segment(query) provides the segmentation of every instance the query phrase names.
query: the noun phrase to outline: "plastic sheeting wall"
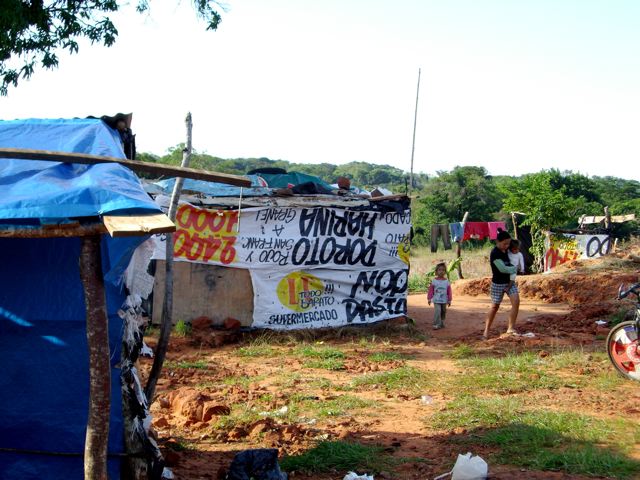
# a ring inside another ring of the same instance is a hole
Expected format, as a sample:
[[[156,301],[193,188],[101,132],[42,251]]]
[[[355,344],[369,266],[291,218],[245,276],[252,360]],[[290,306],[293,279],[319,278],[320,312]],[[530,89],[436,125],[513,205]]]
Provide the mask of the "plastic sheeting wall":
[[[88,407],[88,361],[84,299],[78,264],[80,242],[78,238],[64,239],[0,239],[0,353],[3,359],[0,374],[0,448],[74,454],[70,457],[20,452],[14,453],[0,452],[0,479],[83,479],[83,454]],[[116,455],[124,452],[119,369],[122,321],[116,314],[124,299],[123,292],[113,284],[105,283],[109,315],[112,374],[112,397],[109,454],[117,454],[109,459],[109,477],[119,479],[120,458]],[[113,270],[107,250],[109,243],[103,241],[103,268],[105,272]],[[141,240],[128,240],[132,248]]]

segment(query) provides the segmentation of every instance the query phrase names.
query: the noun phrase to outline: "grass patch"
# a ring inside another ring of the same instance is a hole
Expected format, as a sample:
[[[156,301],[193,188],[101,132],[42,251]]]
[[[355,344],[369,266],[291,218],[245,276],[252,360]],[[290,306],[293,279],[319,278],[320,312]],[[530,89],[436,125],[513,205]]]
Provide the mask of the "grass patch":
[[[544,368],[545,361],[530,351],[519,354],[509,354],[501,358],[483,357],[470,357],[459,360],[459,364],[466,369],[465,374],[457,377],[455,381],[455,388],[464,392],[470,393],[480,390],[493,393],[508,394],[544,389],[554,389],[567,384],[567,381],[548,371]]]
[[[337,348],[318,344],[316,345],[304,345],[300,346],[294,350],[294,355],[306,358],[310,358],[326,360],[329,359],[344,359],[346,356],[344,352]]]
[[[401,361],[412,358],[412,356],[404,354],[398,352],[388,351],[381,352],[377,352],[373,353],[368,356],[368,360],[375,363],[379,363],[389,361]]]
[[[436,383],[433,375],[413,367],[408,366],[404,366],[399,368],[383,372],[378,372],[357,377],[351,383],[351,387],[381,387],[388,391],[393,391],[402,390],[414,394],[421,394],[425,388],[432,386]]]
[[[229,376],[222,379],[221,383],[228,386],[234,386],[238,385],[247,388],[253,383],[258,382],[264,380],[268,376],[263,374],[264,375],[250,376],[246,375],[234,376]]]
[[[169,361],[165,363],[167,368],[192,369],[208,369],[209,367],[208,363],[204,360],[197,360],[195,361]]]
[[[410,293],[423,293],[428,291],[429,285],[431,279],[427,275],[421,274],[410,274],[408,281],[408,289]]]
[[[310,368],[330,370],[340,370],[344,369],[344,360],[346,357],[345,353],[341,350],[337,348],[318,344],[310,345],[306,344],[298,347],[294,350],[294,355],[307,359],[303,366],[306,368]]]
[[[476,354],[475,350],[470,346],[466,344],[459,344],[454,347],[447,355],[451,358],[458,359],[463,359],[471,357]]]
[[[376,474],[393,466],[395,462],[390,455],[386,454],[383,447],[363,445],[355,443],[341,441],[319,442],[316,447],[300,455],[284,457],[279,461],[283,470],[290,472],[294,471],[309,474],[325,472],[336,470],[341,472],[356,471]]]
[[[356,410],[372,407],[377,404],[371,400],[367,400],[351,395],[342,395],[335,398],[327,400],[306,400],[302,402],[301,407],[313,416],[320,418],[343,416],[348,414]]]
[[[474,430],[469,442],[499,447],[499,452],[494,456],[497,462],[542,470],[561,470],[571,474],[580,474],[621,478],[627,478],[640,472],[640,462],[624,456],[640,438],[640,434],[633,422],[621,420],[605,420],[575,413],[526,409],[518,399],[503,397],[481,398],[470,396],[463,396],[448,404],[445,410],[438,412],[430,419],[432,427],[448,429],[459,427]]]
[[[276,350],[268,344],[260,342],[256,342],[244,347],[239,348],[236,353],[242,357],[256,358],[254,357],[272,357],[276,355]]]
[[[326,359],[315,359],[307,361],[303,365],[305,368],[322,369],[334,371],[343,370],[345,367],[343,359],[335,358],[328,358]]]
[[[563,374],[574,376],[579,383],[603,392],[608,392],[624,384],[624,380],[615,370],[612,366],[605,351],[601,351],[587,352],[581,349],[575,349],[562,351],[548,357],[548,364],[551,368],[562,371]]]
[[[287,405],[286,411],[282,412],[280,408],[270,409],[266,403],[262,403],[258,405],[250,406],[246,403],[236,404],[231,405],[231,413],[228,415],[220,416],[213,425],[213,429],[230,430],[235,427],[245,427],[262,419],[269,418],[274,418],[288,422],[293,422],[297,420],[299,410],[294,401]]]
[[[183,320],[178,320],[174,327],[174,334],[177,336],[181,337],[185,337],[191,334],[192,329],[190,324],[187,323]]]

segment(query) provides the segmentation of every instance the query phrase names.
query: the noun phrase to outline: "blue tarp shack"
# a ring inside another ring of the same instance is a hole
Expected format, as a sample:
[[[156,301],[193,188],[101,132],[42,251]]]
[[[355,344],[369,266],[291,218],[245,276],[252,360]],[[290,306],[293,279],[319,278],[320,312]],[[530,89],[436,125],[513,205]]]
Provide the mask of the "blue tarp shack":
[[[45,232],[50,225],[64,231],[64,225],[89,225],[107,215],[129,215],[161,212],[144,191],[136,175],[119,164],[83,165],[44,161],[0,159],[0,339],[1,366],[0,375],[0,479],[83,479],[83,453],[89,401],[89,366],[84,293],[79,271],[80,238],[76,236],[52,238],[30,238],[29,232]],[[108,445],[108,474],[111,479],[119,479],[124,447],[123,399],[120,374],[123,321],[117,313],[124,303],[126,294],[121,278],[134,250],[146,238],[142,236],[115,238],[102,233],[100,245],[108,317],[111,366],[111,406]],[[28,120],[0,121],[0,147],[70,152],[125,158],[118,134],[98,119],[74,119],[70,120]]]

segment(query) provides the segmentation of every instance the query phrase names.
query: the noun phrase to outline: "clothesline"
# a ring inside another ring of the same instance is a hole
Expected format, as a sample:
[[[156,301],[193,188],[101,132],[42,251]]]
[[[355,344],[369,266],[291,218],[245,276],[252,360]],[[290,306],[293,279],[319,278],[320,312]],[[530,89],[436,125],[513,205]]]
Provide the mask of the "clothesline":
[[[438,248],[438,240],[442,238],[444,249],[448,250],[452,248],[452,242],[459,242],[472,239],[477,240],[482,240],[488,238],[492,240],[496,240],[499,229],[506,231],[506,226],[504,222],[455,222],[447,224],[433,224],[431,230],[431,252],[437,252]]]

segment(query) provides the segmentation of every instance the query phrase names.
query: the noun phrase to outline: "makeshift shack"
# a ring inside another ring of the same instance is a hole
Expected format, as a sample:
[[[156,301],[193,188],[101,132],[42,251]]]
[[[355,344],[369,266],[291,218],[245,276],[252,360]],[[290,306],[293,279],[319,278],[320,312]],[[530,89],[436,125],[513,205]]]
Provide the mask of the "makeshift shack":
[[[290,174],[251,176],[254,186],[242,189],[203,182],[186,181],[176,219],[176,232],[174,236],[174,276],[173,319],[187,321],[202,316],[211,318],[219,326],[229,319],[238,320],[243,327],[282,329],[333,327],[364,324],[406,315],[409,260],[410,203],[407,196],[386,196],[371,198],[348,194],[296,193],[331,190],[331,186],[312,177]],[[164,238],[156,236],[153,320],[159,323],[162,312],[165,249]],[[166,208],[173,181],[163,181],[147,187],[161,207]]]
[[[166,218],[143,190],[139,180],[130,170],[117,164],[80,165],[47,161],[8,159],[0,160],[0,348],[3,360],[0,377],[0,479],[83,479],[83,459],[88,418],[90,377],[87,333],[90,316],[86,310],[86,275],[104,286],[111,368],[110,405],[108,440],[108,474],[111,479],[120,478],[128,452],[125,444],[136,438],[142,447],[134,454],[139,458],[147,457],[150,478],[159,478],[162,471],[161,456],[146,434],[147,410],[133,367],[140,338],[135,320],[136,298],[128,298],[122,279],[134,251],[145,239],[133,216],[156,215]],[[121,141],[117,132],[98,119],[30,120],[0,121],[0,148],[43,150],[124,158]],[[96,268],[88,271],[79,257],[89,242],[99,245]],[[116,224],[123,219],[129,221],[129,227],[119,238]]]

